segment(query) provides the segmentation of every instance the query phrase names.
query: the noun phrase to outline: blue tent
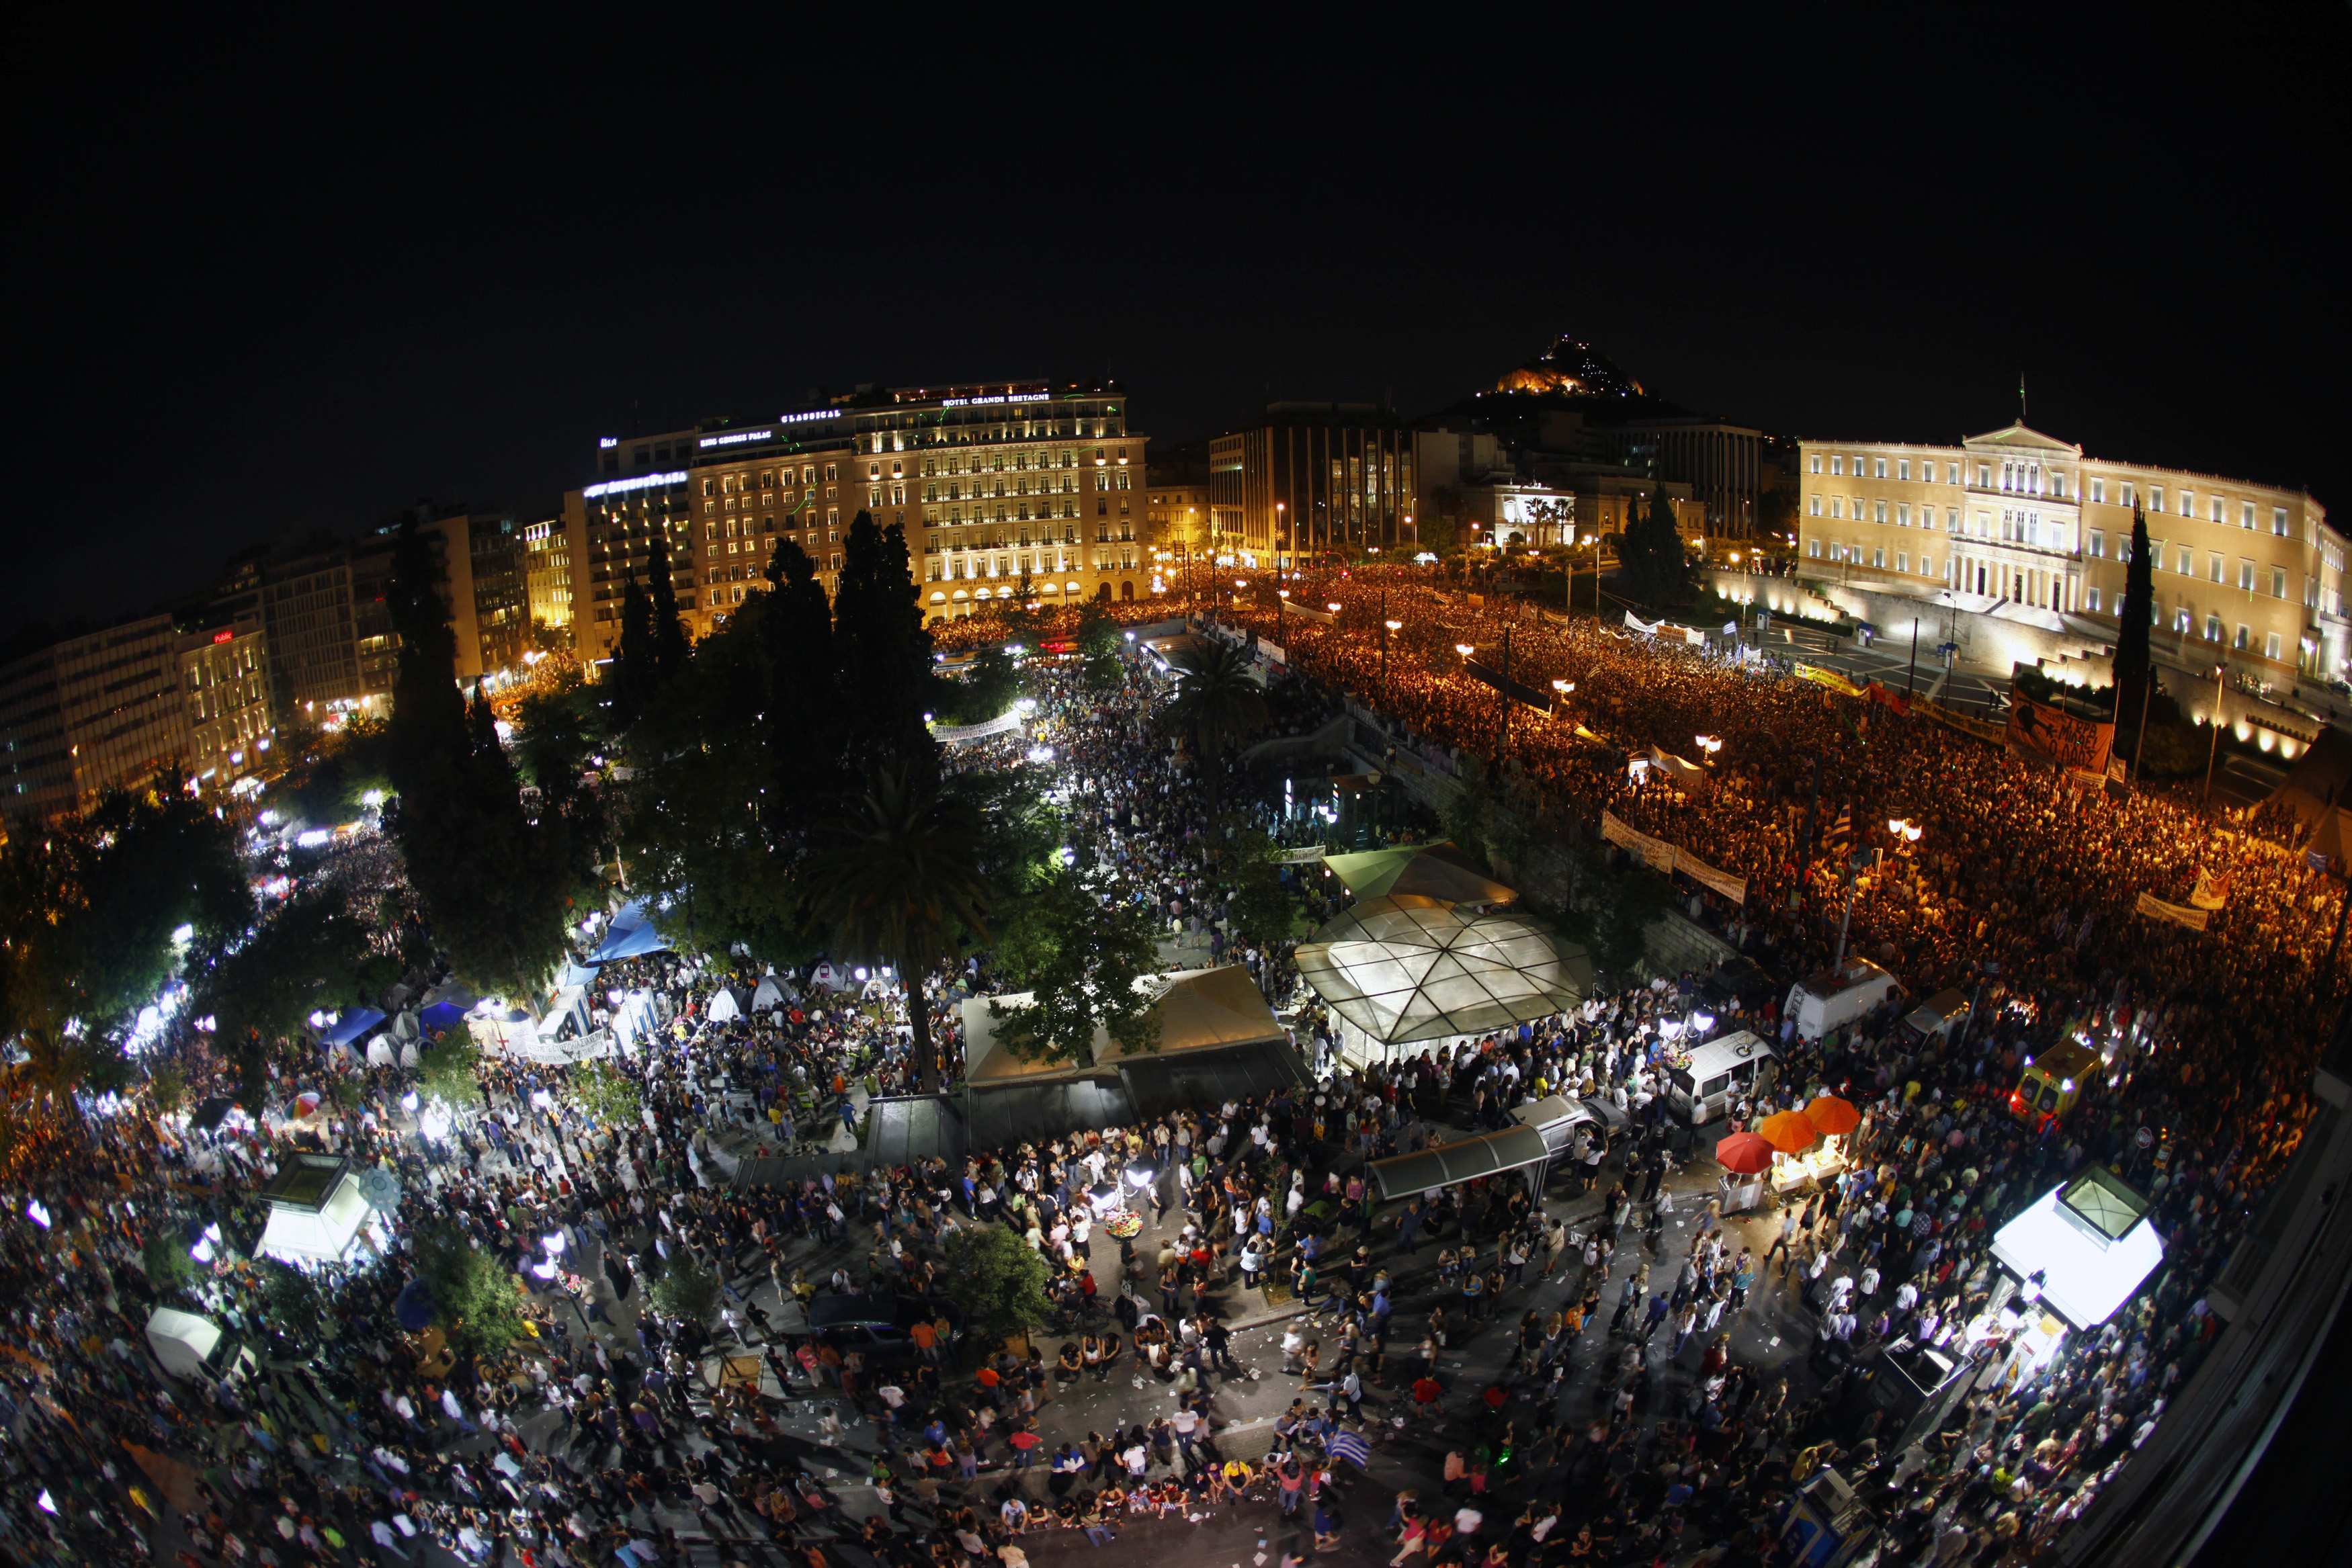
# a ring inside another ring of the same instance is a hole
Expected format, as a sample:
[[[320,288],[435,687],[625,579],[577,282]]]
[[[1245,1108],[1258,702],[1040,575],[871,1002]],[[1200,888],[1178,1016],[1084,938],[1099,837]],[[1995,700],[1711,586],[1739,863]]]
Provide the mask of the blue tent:
[[[400,1291],[394,1304],[394,1317],[403,1328],[412,1333],[420,1332],[434,1322],[436,1313],[436,1305],[430,1285],[421,1278],[413,1278]]]
[[[460,1026],[467,1016],[467,1010],[452,1002],[443,1001],[425,1007],[419,1015],[422,1029],[427,1035],[436,1035]]]
[[[625,904],[614,916],[606,936],[591,956],[591,962],[598,964],[630,958],[667,950],[669,945],[658,935],[641,901]]]
[[[351,1045],[384,1020],[386,1015],[375,1009],[361,1007],[345,1010],[334,1022],[322,1029],[320,1038],[330,1047]]]

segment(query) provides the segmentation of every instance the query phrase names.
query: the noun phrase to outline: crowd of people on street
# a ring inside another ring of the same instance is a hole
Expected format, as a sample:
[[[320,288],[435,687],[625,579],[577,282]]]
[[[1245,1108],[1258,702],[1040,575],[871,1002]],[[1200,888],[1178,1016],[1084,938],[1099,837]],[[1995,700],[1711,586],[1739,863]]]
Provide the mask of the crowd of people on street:
[[[1372,1529],[1366,1470],[1428,1464],[1386,1520],[1395,1560],[1513,1568],[1568,1562],[1764,1561],[1791,1489],[1834,1465],[1887,1520],[1890,1562],[2013,1561],[2038,1550],[2147,1436],[2219,1328],[2203,1291],[2296,1141],[2313,1042],[2283,998],[2311,994],[2317,883],[2257,822],[2225,836],[2189,802],[2144,795],[2118,811],[1927,719],[1691,659],[1593,626],[1512,620],[1524,680],[1575,679],[1578,728],[1522,714],[1505,749],[1494,692],[1461,674],[1454,643],[1496,641],[1504,613],[1374,572],[1312,583],[1344,607],[1337,629],[1284,627],[1291,669],[1271,693],[1281,726],[1304,731],[1350,695],[1436,754],[1489,758],[1513,798],[1548,823],[1608,808],[1749,878],[1749,899],[1717,923],[1784,972],[1822,958],[1821,864],[1801,863],[1811,750],[1862,821],[1898,799],[1928,830],[1906,874],[1872,878],[1853,925],[1917,991],[2003,966],[1973,1028],[1920,1046],[1890,1005],[1816,1041],[1768,998],[1721,1007],[1714,1029],[1753,1028],[1780,1052],[1731,1115],[1737,1127],[1832,1092],[1863,1109],[1836,1174],[1759,1219],[1727,1214],[1674,1086],[1696,977],[1613,978],[1569,1013],[1390,1061],[1346,1061],[1280,941],[1237,930],[1197,771],[1151,722],[1166,681],[1131,655],[1108,690],[1048,664],[1029,677],[1076,852],[1161,920],[1171,943],[1248,967],[1318,1071],[1293,1088],[897,1168],[815,1159],[870,1099],[911,1082],[903,985],[791,975],[777,1006],[713,1022],[712,999],[762,977],[667,954],[606,966],[596,988],[652,996],[656,1023],[610,1064],[636,1092],[635,1118],[600,1116],[569,1089],[577,1068],[488,1057],[468,1098],[427,1136],[408,1069],[329,1059],[316,1113],[197,1118],[229,1080],[190,1051],[183,1105],[133,1093],[32,1130],[16,1167],[28,1207],[0,1229],[12,1330],[0,1365],[11,1493],[0,1505],[0,1548],[30,1561],[285,1564],[415,1560],[427,1542],[472,1563],[684,1563],[689,1532],[733,1562],[1025,1566],[1024,1536],[1066,1525],[1098,1547],[1150,1520],[1260,1508],[1331,1549]],[[2140,1126],[2164,1134],[2137,1167],[2168,1254],[2154,1287],[2048,1362],[2001,1353],[2008,1331],[1986,1327],[1991,1231],[2022,1205],[2092,1161],[2129,1166]],[[320,1321],[297,1332],[271,1270],[220,1239],[258,1234],[263,1185],[302,1148],[330,1149],[400,1177],[399,1233],[383,1259],[320,1270]],[[1384,1205],[1368,1163],[1507,1124],[1514,1107],[1557,1092],[1605,1108],[1542,1186],[1510,1173]],[[1008,1226],[1048,1260],[1054,1315],[1023,1351],[961,1342],[940,1270],[958,1228]],[[403,1303],[427,1230],[470,1242],[525,1299],[526,1332],[482,1356],[407,1324]],[[2001,1373],[1929,1431],[1892,1431],[1856,1390],[1885,1353],[1927,1343],[1988,1349]],[[2023,1056],[2076,1030],[2115,1044],[2115,1072],[2045,1134],[2005,1111]],[[144,1346],[147,1308],[177,1301],[247,1334],[259,1355],[243,1376],[166,1377]],[[925,1305],[907,1360],[869,1359],[807,1326],[822,1298],[878,1292]],[[2231,903],[2204,937],[2124,926],[2131,892],[2199,864],[2229,883]],[[1725,737],[1705,794],[1629,782],[1625,754],[1689,730]],[[1057,1401],[1116,1375],[1144,1391],[1111,1430],[1058,1431]],[[1107,1237],[1089,1193],[1135,1167],[1155,1234],[1132,1247]],[[927,977],[950,1082],[961,1067],[948,998],[995,988],[985,952]],[[1811,1342],[1771,1356],[1742,1327],[1774,1291],[1795,1293]],[[1264,1379],[1297,1379],[1297,1401],[1241,1433],[1229,1407]],[[1234,1324],[1283,1314],[1278,1363],[1242,1364]],[[1223,796],[1257,829],[1288,824],[1232,761]],[[662,1281],[692,1271],[717,1282],[708,1312],[665,1311]],[[740,1158],[810,1155],[806,1170],[760,1186],[729,1179]],[[1387,663],[1354,626],[1376,606],[1408,623]],[[1339,906],[1321,882],[1291,876],[1302,929]],[[193,1282],[160,1278],[156,1239],[201,1265]],[[950,768],[1008,764],[1002,747],[950,757]],[[846,1484],[822,1462],[847,1453],[866,1469]]]

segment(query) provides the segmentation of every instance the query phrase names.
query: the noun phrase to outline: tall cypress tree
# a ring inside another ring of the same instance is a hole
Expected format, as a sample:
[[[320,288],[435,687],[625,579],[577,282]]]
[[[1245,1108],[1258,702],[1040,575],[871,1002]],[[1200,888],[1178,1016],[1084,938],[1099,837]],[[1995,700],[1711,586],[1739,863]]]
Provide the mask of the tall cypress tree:
[[[2136,502],[2124,596],[2119,610],[2119,627],[2114,659],[2117,727],[2137,734],[2151,672],[2150,631],[2154,614],[2153,564],[2144,513]]]
[[[442,568],[425,536],[412,517],[404,524],[395,542],[385,608],[399,643],[392,716],[387,733],[387,768],[403,801],[403,810],[430,806],[434,791],[450,787],[447,776],[467,749],[465,701],[455,681],[456,638],[440,591]]]
[[[849,745],[858,764],[869,767],[897,760],[933,763],[936,750],[924,727],[922,716],[930,663],[929,643],[900,528],[882,529],[861,509],[848,531],[835,608],[834,648]]]
[[[688,637],[679,613],[666,528],[653,537],[648,570],[647,601],[650,616],[656,685],[672,678],[684,664],[688,650]]]
[[[814,561],[797,544],[787,539],[772,556],[766,574],[772,591],[762,606],[759,623],[770,684],[767,711],[779,786],[785,800],[803,800],[828,793],[838,766],[841,708],[836,696],[833,614]]]
[[[646,594],[633,575],[625,584],[620,633],[611,671],[615,725],[624,729],[644,713],[658,679],[651,610]]]

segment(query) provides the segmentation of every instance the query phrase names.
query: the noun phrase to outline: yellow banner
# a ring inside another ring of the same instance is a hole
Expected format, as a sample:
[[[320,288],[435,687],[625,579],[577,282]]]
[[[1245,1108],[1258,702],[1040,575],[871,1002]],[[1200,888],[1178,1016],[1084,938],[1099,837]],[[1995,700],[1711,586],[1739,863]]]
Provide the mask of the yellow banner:
[[[1834,670],[1798,661],[1792,667],[1793,673],[1800,678],[1813,682],[1846,696],[1856,697],[1863,695],[1863,688]]]
[[[1675,867],[1676,851],[1674,845],[1663,840],[1632,828],[1605,809],[1601,820],[1601,833],[1605,841],[1622,845],[1634,852],[1653,869],[1670,875]]]

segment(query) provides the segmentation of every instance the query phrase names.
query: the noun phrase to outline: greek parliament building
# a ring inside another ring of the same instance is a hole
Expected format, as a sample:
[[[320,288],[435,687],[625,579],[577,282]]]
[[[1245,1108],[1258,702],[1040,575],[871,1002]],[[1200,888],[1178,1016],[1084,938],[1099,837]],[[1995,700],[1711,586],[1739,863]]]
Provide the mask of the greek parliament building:
[[[2210,673],[2217,662],[2273,691],[2344,678],[2352,633],[2344,601],[2345,538],[2307,491],[2084,455],[2083,448],[2017,423],[1947,446],[1810,439],[1800,444],[1799,575],[1929,600],[1936,604],[2112,642],[2125,584],[2135,506],[2146,515],[2154,573],[2157,651],[2182,666]]]
[[[770,556],[790,538],[814,559],[829,595],[836,586],[847,528],[858,511],[904,529],[920,601],[932,620],[963,615],[1023,590],[1046,604],[1092,597],[1132,601],[1155,588],[1146,544],[1145,437],[1129,431],[1126,396],[1114,382],[1017,382],[867,391],[757,421],[722,421],[647,435],[601,438],[593,460],[597,479],[565,496],[561,549],[571,578],[563,600],[576,648],[587,658],[607,657],[617,640],[626,580],[645,577],[656,529],[667,537],[679,610],[695,636],[707,635],[750,595],[763,591]]]

